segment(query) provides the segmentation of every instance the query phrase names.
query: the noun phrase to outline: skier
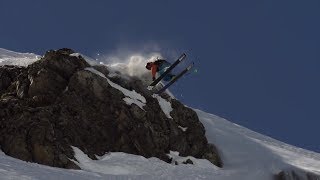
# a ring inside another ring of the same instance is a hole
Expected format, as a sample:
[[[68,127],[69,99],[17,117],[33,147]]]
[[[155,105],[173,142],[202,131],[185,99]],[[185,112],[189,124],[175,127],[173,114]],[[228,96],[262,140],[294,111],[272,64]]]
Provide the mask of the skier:
[[[165,60],[161,59],[159,59],[153,62],[149,62],[146,64],[146,68],[149,70],[151,70],[152,77],[153,81],[157,78],[155,77],[157,72],[161,75],[163,73],[169,68],[171,64]],[[166,81],[170,81],[175,75],[174,75],[170,73],[168,73],[162,80]]]

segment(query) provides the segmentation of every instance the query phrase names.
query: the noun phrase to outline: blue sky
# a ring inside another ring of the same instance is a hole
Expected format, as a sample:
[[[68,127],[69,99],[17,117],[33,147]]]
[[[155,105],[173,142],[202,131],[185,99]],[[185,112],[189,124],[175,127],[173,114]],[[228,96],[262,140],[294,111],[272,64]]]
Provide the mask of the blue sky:
[[[136,51],[153,51],[155,46],[160,47],[162,54],[170,60],[175,60],[173,54],[178,54],[184,52],[188,53],[188,60],[196,62],[198,72],[189,74],[175,85],[171,89],[178,98],[188,105],[223,117],[233,122],[244,126],[282,141],[307,149],[320,152],[320,144],[318,140],[320,123],[320,82],[320,1],[316,0],[301,1],[295,0],[271,0],[259,1],[255,0],[183,1],[164,0],[160,1],[149,1],[145,0],[133,1],[116,0],[106,1],[72,0],[65,1],[59,0],[50,1],[36,0],[31,1],[19,0],[1,0],[0,5],[0,47],[21,52],[33,52],[41,55],[47,50],[68,47],[85,54],[93,56],[97,53],[111,53],[120,48],[129,49]]]

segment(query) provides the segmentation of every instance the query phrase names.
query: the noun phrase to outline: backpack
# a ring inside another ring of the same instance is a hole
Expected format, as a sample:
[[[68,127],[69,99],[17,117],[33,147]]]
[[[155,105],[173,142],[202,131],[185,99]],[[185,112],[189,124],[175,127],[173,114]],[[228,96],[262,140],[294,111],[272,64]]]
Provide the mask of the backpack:
[[[154,64],[155,64],[159,67],[162,63],[169,63],[167,61],[162,59],[159,59],[155,61]]]

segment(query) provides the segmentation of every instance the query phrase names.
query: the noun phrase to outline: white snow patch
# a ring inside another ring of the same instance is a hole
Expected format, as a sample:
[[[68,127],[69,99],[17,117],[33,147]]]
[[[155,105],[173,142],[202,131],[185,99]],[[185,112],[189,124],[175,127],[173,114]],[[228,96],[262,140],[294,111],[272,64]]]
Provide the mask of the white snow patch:
[[[178,128],[179,128],[184,132],[189,128],[187,127],[178,126]]]
[[[71,56],[80,58],[79,57],[82,55],[79,53],[73,53],[71,54],[69,55]]]
[[[122,87],[117,84],[114,83],[107,78],[109,84],[113,87],[119,90],[126,96],[127,96],[126,101],[127,102],[132,103],[130,104],[129,104],[130,106],[133,102],[134,103],[140,107],[142,110],[143,108],[143,107],[146,103],[146,99],[142,95],[138,93],[134,90],[130,91],[129,90]],[[128,99],[129,98],[132,100],[128,101]]]
[[[143,111],[143,105],[144,107],[146,103],[146,99],[142,95],[138,93],[134,90],[130,91],[127,89],[126,89],[115,83],[114,83],[110,80],[102,73],[93,68],[89,67],[84,69],[87,70],[104,78],[105,78],[112,87],[119,90],[120,91],[126,96],[123,100],[129,105],[130,105],[133,103],[140,107]]]
[[[40,59],[41,57],[41,56],[31,53],[21,53],[15,52],[8,50],[0,48],[0,66],[7,65],[23,66],[27,66]]]
[[[123,99],[126,103],[126,104],[131,105],[131,104],[135,104],[141,108],[143,110],[144,110],[143,107],[144,105],[145,107],[145,103],[142,102],[136,99],[134,99],[131,97],[132,98],[126,97]]]
[[[117,175],[118,178],[125,177],[130,177],[130,179],[166,179],[170,178],[175,179],[204,179],[204,177],[211,177],[207,175],[209,174],[214,175],[214,170],[219,169],[209,162],[209,161],[201,159],[197,159],[189,156],[187,157],[180,157],[176,152],[172,152],[167,155],[171,157],[175,160],[173,162],[177,161],[181,165],[175,165],[169,164],[156,158],[150,158],[148,159],[144,157],[136,155],[128,154],[120,152],[115,152],[109,153],[101,157],[98,157],[98,160],[92,160],[78,148],[72,147],[75,153],[75,157],[78,161],[74,161],[82,170],[94,173],[98,173],[104,177],[108,177],[111,175]],[[194,163],[194,165],[187,165],[181,163],[186,160],[191,159]]]
[[[84,153],[79,149],[76,147],[72,147],[75,153],[75,157],[78,161],[72,161],[74,162],[82,169],[88,170],[93,172],[97,172],[105,174],[120,175],[127,175],[129,174],[134,175],[138,175],[141,173],[136,172],[136,168],[133,166],[125,165],[121,163],[121,161],[118,162],[112,161],[112,158],[115,157],[119,158],[128,156],[124,153],[114,153],[100,157],[100,161],[96,161],[91,159]]]
[[[152,97],[157,99],[162,110],[165,114],[167,117],[172,119],[171,115],[170,114],[173,109],[171,105],[171,103],[164,99],[160,96],[156,94],[152,94],[154,95]]]

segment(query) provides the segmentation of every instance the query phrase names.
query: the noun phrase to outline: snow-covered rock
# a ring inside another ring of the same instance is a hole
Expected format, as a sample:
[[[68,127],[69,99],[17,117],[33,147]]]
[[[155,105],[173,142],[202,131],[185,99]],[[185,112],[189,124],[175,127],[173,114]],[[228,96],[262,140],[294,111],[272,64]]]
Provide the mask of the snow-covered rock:
[[[0,74],[8,74],[0,90],[0,118],[6,121],[0,121],[0,141],[1,149],[7,154],[27,161],[31,161],[47,165],[68,168],[77,168],[78,166],[71,160],[75,158],[71,146],[75,146],[80,149],[91,158],[95,160],[95,155],[102,155],[108,152],[123,152],[140,155],[147,158],[156,157],[168,163],[172,161],[168,155],[170,150],[177,151],[183,156],[192,156],[196,158],[203,158],[218,166],[222,166],[217,160],[218,155],[213,147],[206,140],[204,128],[201,124],[195,112],[181,104],[175,104],[180,108],[167,110],[166,106],[170,105],[169,101],[162,99],[163,103],[159,103],[146,88],[140,79],[121,75],[112,77],[108,76],[110,71],[108,66],[92,66],[79,54],[70,49],[62,49],[55,51],[48,51],[41,59],[27,67],[0,67]],[[187,131],[182,131],[177,122],[184,122],[183,126],[189,127]],[[167,117],[168,113],[175,114],[171,119]],[[22,129],[16,132],[15,129]]]
[[[173,109],[172,108],[171,103],[160,96],[156,94],[154,94],[153,97],[157,99],[162,110],[165,114],[167,117],[172,119],[171,115],[170,114]]]
[[[40,59],[41,57],[41,56],[31,53],[19,53],[8,50],[1,48],[0,49],[0,66],[5,65],[25,66],[26,66]]]

